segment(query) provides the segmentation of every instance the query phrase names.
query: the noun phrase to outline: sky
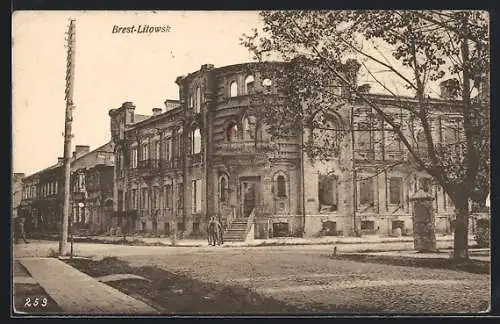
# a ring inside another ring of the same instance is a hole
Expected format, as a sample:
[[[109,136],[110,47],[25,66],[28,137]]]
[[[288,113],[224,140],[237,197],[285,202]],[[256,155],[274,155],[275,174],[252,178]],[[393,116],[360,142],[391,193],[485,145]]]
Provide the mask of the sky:
[[[178,99],[178,88],[175,82],[176,77],[196,71],[204,64],[212,64],[216,67],[252,61],[252,56],[239,40],[244,33],[251,34],[252,27],[260,29],[263,25],[257,11],[142,11],[135,12],[102,11],[17,11],[13,16],[12,27],[13,151],[13,171],[28,175],[55,164],[58,157],[63,157],[64,133],[66,55],[65,38],[70,18],[76,19],[76,47],[74,88],[73,137],[72,145],[89,145],[92,150],[110,141],[109,110],[120,107],[123,102],[132,101],[136,106],[136,113],[150,115],[154,107],[164,108],[165,99]],[[393,75],[387,74],[387,69],[365,63],[377,78],[399,95],[411,95]],[[365,43],[364,48],[369,54],[396,67],[400,64],[392,58],[390,48]],[[112,33],[119,27],[145,26],[169,26],[169,32],[157,33]],[[371,92],[386,92],[383,88],[361,69],[359,84],[369,82],[372,86]],[[434,84],[427,93],[432,97],[440,95]]]
[[[176,77],[196,71],[204,64],[213,64],[217,67],[251,61],[251,54],[238,42],[241,35],[262,24],[256,11],[234,12],[150,12],[16,12],[13,16],[12,37],[13,141],[13,172],[31,174],[56,163],[58,157],[63,157],[64,133],[66,55],[65,36],[70,18],[76,19],[76,48],[74,93],[73,150],[75,145],[89,145],[91,150],[107,142],[110,138],[108,110],[119,107],[124,101],[132,101],[136,106],[136,114],[150,114],[153,107],[165,108],[163,102],[167,99],[178,99],[178,88],[175,82]],[[114,25],[122,27],[145,25],[156,26],[170,26],[170,32],[148,34],[140,33],[112,33]]]

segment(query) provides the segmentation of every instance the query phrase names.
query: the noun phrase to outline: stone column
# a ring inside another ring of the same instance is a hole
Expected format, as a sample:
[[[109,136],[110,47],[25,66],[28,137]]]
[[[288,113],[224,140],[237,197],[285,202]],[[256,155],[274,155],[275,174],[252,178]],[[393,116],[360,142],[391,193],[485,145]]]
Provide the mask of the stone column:
[[[428,193],[421,189],[419,189],[410,199],[413,204],[413,227],[414,247],[418,252],[423,253],[436,252],[437,250],[435,227],[435,219],[433,203],[433,197]]]

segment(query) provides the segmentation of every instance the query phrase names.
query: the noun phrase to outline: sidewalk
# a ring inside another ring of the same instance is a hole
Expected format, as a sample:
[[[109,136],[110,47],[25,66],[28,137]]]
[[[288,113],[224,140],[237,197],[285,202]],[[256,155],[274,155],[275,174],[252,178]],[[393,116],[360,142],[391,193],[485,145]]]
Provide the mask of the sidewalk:
[[[249,242],[225,242],[223,246],[229,247],[258,246],[283,245],[311,245],[334,244],[352,244],[383,243],[396,243],[413,242],[413,236],[389,237],[374,235],[369,235],[362,237],[334,237],[304,238],[290,237],[263,239],[255,239]],[[126,242],[133,245],[134,243],[152,245],[156,245],[173,246],[171,238],[151,238],[136,236],[126,236]],[[74,236],[74,242],[83,242],[88,241],[94,243],[124,243],[123,236]],[[207,240],[202,240],[183,239],[175,241],[175,246],[184,247],[199,247],[207,245]],[[447,235],[445,236],[437,236],[436,240],[440,242],[453,242],[453,235]],[[474,238],[470,235],[469,242],[474,242]]]
[[[425,259],[445,259],[449,260],[451,256],[451,251],[445,251],[434,253],[419,253],[416,251],[389,251],[385,252],[378,252],[356,253],[349,253],[351,254],[355,254],[371,256],[391,257],[400,258]],[[486,262],[490,262],[491,258],[487,255],[483,255],[481,252],[489,251],[489,249],[469,249],[469,259],[479,261]]]
[[[34,281],[38,283],[65,313],[80,314],[155,314],[159,312],[146,304],[123,293],[79,271],[60,260],[55,258],[23,258],[18,260],[28,271],[32,276]]]

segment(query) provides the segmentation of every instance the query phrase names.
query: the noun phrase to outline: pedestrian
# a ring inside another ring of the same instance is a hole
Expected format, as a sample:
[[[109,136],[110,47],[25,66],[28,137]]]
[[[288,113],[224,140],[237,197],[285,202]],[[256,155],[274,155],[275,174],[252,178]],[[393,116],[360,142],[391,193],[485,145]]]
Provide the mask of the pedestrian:
[[[25,243],[29,243],[26,237],[25,228],[25,217],[21,216],[22,217],[18,217],[17,228],[17,232],[15,236],[15,243],[18,243],[19,239],[21,236]]]

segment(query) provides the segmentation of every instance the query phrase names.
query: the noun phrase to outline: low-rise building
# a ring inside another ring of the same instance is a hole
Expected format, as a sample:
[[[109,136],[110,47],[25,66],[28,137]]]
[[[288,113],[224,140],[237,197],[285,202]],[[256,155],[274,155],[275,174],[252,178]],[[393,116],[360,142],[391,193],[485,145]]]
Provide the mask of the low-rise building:
[[[72,206],[71,216],[74,224],[74,230],[87,229],[97,232],[101,229],[100,224],[105,222],[106,212],[111,213],[104,208],[106,204],[112,197],[110,177],[113,171],[114,156],[112,143],[108,143],[92,151],[89,146],[76,145],[71,158],[71,185],[70,199]],[[63,192],[64,182],[64,159],[59,157],[57,163],[36,173],[23,178],[23,191],[19,210],[27,219],[26,227],[28,231],[59,233],[64,200]],[[87,174],[97,175],[104,180],[103,184],[87,189],[85,181]],[[96,221],[98,225],[94,225],[89,216],[89,206],[93,206],[97,199],[103,208],[99,208]]]

